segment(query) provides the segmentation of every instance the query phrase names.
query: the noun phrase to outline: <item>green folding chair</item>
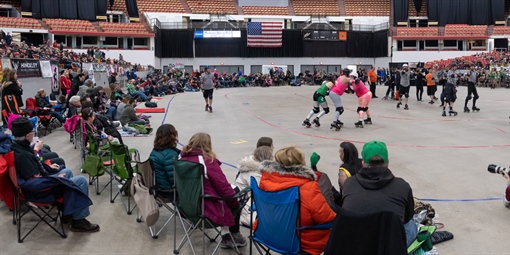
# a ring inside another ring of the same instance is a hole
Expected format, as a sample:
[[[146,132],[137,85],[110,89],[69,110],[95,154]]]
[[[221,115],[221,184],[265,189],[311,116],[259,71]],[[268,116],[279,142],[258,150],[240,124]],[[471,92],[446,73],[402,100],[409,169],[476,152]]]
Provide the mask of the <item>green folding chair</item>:
[[[174,254],[178,254],[186,242],[189,242],[193,254],[196,254],[193,244],[191,240],[191,236],[196,229],[202,230],[202,254],[205,254],[205,236],[211,242],[215,242],[221,236],[217,225],[205,217],[205,212],[204,203],[206,199],[212,199],[225,201],[231,199],[238,199],[240,203],[240,207],[236,210],[241,210],[248,201],[248,195],[250,191],[249,187],[232,197],[215,197],[210,195],[204,194],[204,189],[203,185],[205,176],[204,166],[201,164],[182,160],[174,161],[174,179],[175,183],[174,202],[176,209],[176,217],[174,217]],[[178,218],[184,230],[185,235],[177,246],[177,235],[176,231],[177,223]],[[213,238],[204,231],[207,229],[213,229],[217,232]],[[218,249],[221,242],[218,242],[212,254],[214,255]],[[237,248],[236,246],[236,253],[241,254]],[[238,212],[234,211],[234,214]]]
[[[111,178],[112,185],[110,185],[110,202],[114,203],[115,199],[120,196],[121,200],[128,215],[131,215],[133,211],[136,207],[136,203],[132,208],[131,205],[131,196],[129,190],[133,176],[133,173],[137,173],[137,167],[136,163],[140,161],[139,152],[135,149],[129,149],[125,144],[109,143],[112,161],[111,172],[112,173]],[[113,195],[113,185],[115,182],[118,189],[114,197]]]
[[[86,136],[80,135],[83,141],[81,146],[82,160],[81,172],[89,174],[89,185],[95,185],[96,193],[98,195],[108,187],[111,183],[111,177],[109,182],[104,185],[100,191],[99,177],[103,175],[105,172],[110,173],[111,171],[110,169],[112,164],[110,146],[107,142],[105,145],[100,146],[93,133],[89,131],[86,131],[87,135]],[[88,148],[86,147],[88,142]]]

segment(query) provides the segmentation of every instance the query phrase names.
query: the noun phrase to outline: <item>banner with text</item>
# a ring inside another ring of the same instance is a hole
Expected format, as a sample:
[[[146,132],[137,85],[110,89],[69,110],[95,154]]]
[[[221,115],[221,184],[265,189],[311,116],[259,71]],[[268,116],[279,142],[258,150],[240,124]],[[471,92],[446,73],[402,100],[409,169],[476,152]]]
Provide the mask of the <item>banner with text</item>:
[[[22,78],[27,77],[42,77],[39,60],[27,59],[11,59],[11,61],[12,69],[17,72],[18,77]]]

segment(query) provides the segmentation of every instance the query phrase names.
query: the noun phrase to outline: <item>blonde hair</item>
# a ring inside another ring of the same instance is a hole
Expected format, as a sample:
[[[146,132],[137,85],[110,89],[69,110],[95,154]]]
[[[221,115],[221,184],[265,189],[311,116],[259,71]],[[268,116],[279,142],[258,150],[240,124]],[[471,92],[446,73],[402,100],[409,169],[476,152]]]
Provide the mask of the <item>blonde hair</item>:
[[[216,157],[215,153],[212,150],[212,145],[211,138],[209,134],[200,132],[193,135],[186,146],[184,146],[183,151],[188,154],[191,150],[196,149],[201,149],[203,156],[207,158],[212,162],[213,162]]]
[[[288,146],[281,149],[276,152],[275,157],[276,162],[277,162],[285,166],[300,165],[306,165],[306,160],[305,162],[304,154],[301,149],[296,146]]]
[[[272,160],[272,148],[268,146],[261,146],[257,148],[256,148],[253,153],[253,156],[256,161],[261,162],[265,160]]]
[[[44,89],[40,89],[38,90],[37,91],[35,97],[42,97],[42,94],[46,91]]]

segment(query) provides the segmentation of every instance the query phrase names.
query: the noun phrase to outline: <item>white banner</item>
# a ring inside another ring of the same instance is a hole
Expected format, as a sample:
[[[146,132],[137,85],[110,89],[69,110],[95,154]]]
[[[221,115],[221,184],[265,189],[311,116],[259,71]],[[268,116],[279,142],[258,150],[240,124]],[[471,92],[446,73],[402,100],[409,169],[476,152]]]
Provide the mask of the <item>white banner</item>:
[[[84,72],[88,72],[89,78],[90,79],[95,83],[94,71],[93,64],[91,63],[82,63],[82,71]]]
[[[51,78],[53,75],[51,68],[51,65],[49,60],[41,60],[40,62],[40,66],[43,79],[44,78]]]

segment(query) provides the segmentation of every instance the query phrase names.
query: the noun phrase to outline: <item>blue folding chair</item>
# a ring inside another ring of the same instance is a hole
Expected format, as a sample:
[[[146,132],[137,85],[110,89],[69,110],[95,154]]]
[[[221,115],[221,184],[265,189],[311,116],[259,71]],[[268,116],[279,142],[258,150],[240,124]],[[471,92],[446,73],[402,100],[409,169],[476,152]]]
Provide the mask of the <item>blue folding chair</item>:
[[[267,192],[259,189],[255,178],[251,176],[250,184],[252,195],[252,203],[251,224],[253,227],[253,211],[257,212],[258,223],[256,230],[250,229],[250,254],[252,254],[252,248],[255,247],[259,253],[268,255],[272,251],[285,255],[290,254],[306,254],[301,249],[299,231],[305,229],[326,229],[331,228],[333,222],[312,226],[300,226],[299,221],[299,208],[300,202],[299,187],[295,186],[287,189],[275,192]]]

